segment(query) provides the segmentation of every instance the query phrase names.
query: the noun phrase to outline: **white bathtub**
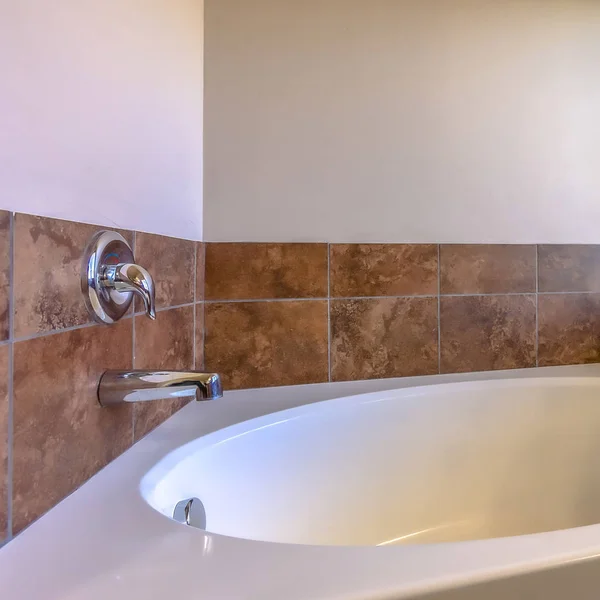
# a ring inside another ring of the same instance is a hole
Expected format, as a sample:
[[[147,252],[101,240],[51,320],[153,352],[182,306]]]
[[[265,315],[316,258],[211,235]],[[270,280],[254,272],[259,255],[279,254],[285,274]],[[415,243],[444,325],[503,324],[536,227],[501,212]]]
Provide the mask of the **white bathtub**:
[[[600,367],[588,366],[473,375],[447,376],[234,392],[221,401],[190,405],[125,454],[0,551],[0,584],[3,597],[14,599],[188,598],[333,599],[437,597],[451,599],[545,598],[598,598],[600,586],[600,431]],[[195,496],[206,510],[206,531],[179,524],[170,518],[177,501]]]
[[[404,543],[439,543],[531,534],[600,523],[600,378],[544,378],[455,383],[379,392],[337,399],[283,411],[232,426],[193,441],[166,457],[142,479],[142,494],[151,505],[170,518],[177,501],[196,496],[204,504],[209,532],[252,540],[309,545],[380,546]]]

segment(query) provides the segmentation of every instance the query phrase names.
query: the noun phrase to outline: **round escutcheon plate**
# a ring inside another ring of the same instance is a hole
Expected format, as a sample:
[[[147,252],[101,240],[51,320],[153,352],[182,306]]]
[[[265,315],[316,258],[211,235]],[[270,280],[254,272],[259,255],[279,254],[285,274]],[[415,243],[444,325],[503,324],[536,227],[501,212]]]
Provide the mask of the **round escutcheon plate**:
[[[125,315],[131,304],[133,292],[121,292],[104,288],[99,284],[106,266],[135,262],[131,247],[122,235],[113,231],[101,231],[94,235],[84,252],[82,268],[81,285],[86,305],[90,313],[97,322],[108,324],[112,324]]]

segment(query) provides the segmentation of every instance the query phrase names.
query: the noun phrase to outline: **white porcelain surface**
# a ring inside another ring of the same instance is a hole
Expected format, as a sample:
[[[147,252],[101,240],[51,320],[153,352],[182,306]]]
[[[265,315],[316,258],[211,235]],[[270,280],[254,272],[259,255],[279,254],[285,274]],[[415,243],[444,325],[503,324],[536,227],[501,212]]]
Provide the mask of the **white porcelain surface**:
[[[600,527],[596,502],[600,487],[595,467],[600,429],[600,366],[586,366],[524,371],[319,385],[228,393],[221,401],[189,405],[0,550],[0,586],[2,598],[36,600],[76,600],[194,598],[313,599],[406,598],[429,593],[444,599],[500,598],[596,598],[600,583]],[[182,495],[198,495],[206,504],[209,534],[168,519],[172,500]],[[431,387],[431,383],[510,378],[522,381]],[[545,533],[444,543],[417,543],[535,532]],[[380,548],[376,544],[433,527],[431,531]],[[388,392],[417,385],[430,387]],[[352,395],[375,392],[372,396],[347,398]],[[233,536],[289,542],[256,541]],[[340,398],[318,406],[309,403]]]
[[[529,534],[600,523],[600,378],[560,379],[547,378],[446,384],[375,393],[338,399],[280,412],[233,426],[195,440],[166,458],[143,479],[142,493],[150,504],[169,517],[177,501],[195,496],[204,503],[208,532],[262,541],[323,545],[387,545],[397,543],[433,543]]]

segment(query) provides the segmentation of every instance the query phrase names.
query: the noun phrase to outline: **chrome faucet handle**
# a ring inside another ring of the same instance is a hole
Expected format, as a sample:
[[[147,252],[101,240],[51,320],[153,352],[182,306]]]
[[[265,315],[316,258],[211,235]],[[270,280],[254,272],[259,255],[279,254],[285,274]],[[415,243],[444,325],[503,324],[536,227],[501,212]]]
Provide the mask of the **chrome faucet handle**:
[[[114,323],[126,314],[131,304],[134,293],[143,300],[147,316],[152,319],[156,319],[155,302],[155,291],[153,279],[148,271],[135,263],[132,249],[123,236],[114,231],[99,231],[91,240],[83,256],[81,286],[87,308],[96,321],[107,324]]]
[[[146,313],[150,319],[156,320],[155,301],[155,291],[153,279],[147,270],[137,264],[129,263],[106,266],[101,277],[102,284],[107,288],[113,289],[119,292],[132,292],[140,297],[144,303]]]

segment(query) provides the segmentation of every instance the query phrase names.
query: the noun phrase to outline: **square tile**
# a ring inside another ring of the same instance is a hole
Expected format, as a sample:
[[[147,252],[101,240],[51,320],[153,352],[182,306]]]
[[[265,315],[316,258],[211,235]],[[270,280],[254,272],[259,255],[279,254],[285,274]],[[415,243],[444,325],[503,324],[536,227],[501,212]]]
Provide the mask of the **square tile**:
[[[600,245],[540,245],[538,250],[539,254],[539,292],[600,292]]]
[[[331,244],[330,249],[331,297],[401,296],[422,295],[433,295],[438,293],[438,254],[437,245],[429,244]]]
[[[337,381],[384,378],[432,374],[438,372],[437,298],[382,298],[371,299],[335,300],[331,302],[331,346],[332,380]]]
[[[152,321],[145,316],[135,316],[135,358],[134,365],[136,369],[161,370],[192,370],[194,362],[194,306],[190,306],[158,312],[156,321]],[[188,403],[190,399],[181,399],[173,400],[164,399],[154,401],[134,403],[134,436],[136,441],[145,435]]]
[[[445,373],[511,369],[532,367],[536,366],[536,306],[535,295],[500,295],[496,296],[462,296],[442,297],[440,311],[441,345],[441,372]]]
[[[327,244],[307,243],[206,243],[205,298],[211,300],[241,300],[299,298],[327,298]]]
[[[91,238],[96,232],[107,228],[86,224],[16,213],[14,221],[14,299],[15,305],[14,325],[16,338],[82,325],[93,321],[85,306],[80,284],[83,253]],[[120,231],[131,242],[132,233]]]
[[[328,362],[327,301],[278,301],[271,302],[207,303],[205,307],[205,369],[222,374],[224,389],[237,389],[314,383],[328,381]]]
[[[441,294],[488,294],[536,292],[536,245],[497,245],[440,245],[440,280]]]
[[[109,327],[95,326],[18,342],[14,345],[14,408],[13,495],[13,533],[17,533],[73,491],[103,467],[125,451],[132,444],[132,409],[130,405],[102,409],[97,400],[97,386],[103,372],[108,369],[130,369],[132,365],[132,319],[127,319]]]
[[[160,308],[185,304],[194,302],[195,290],[195,273],[196,243],[192,241],[152,234],[137,232],[136,236],[135,249],[135,258],[138,263],[149,271],[155,281],[156,299],[156,306]],[[141,310],[140,304],[136,299],[136,311]]]
[[[538,301],[539,341],[539,366],[546,366],[595,363],[600,362],[600,294],[556,294],[548,295],[540,294]]]

